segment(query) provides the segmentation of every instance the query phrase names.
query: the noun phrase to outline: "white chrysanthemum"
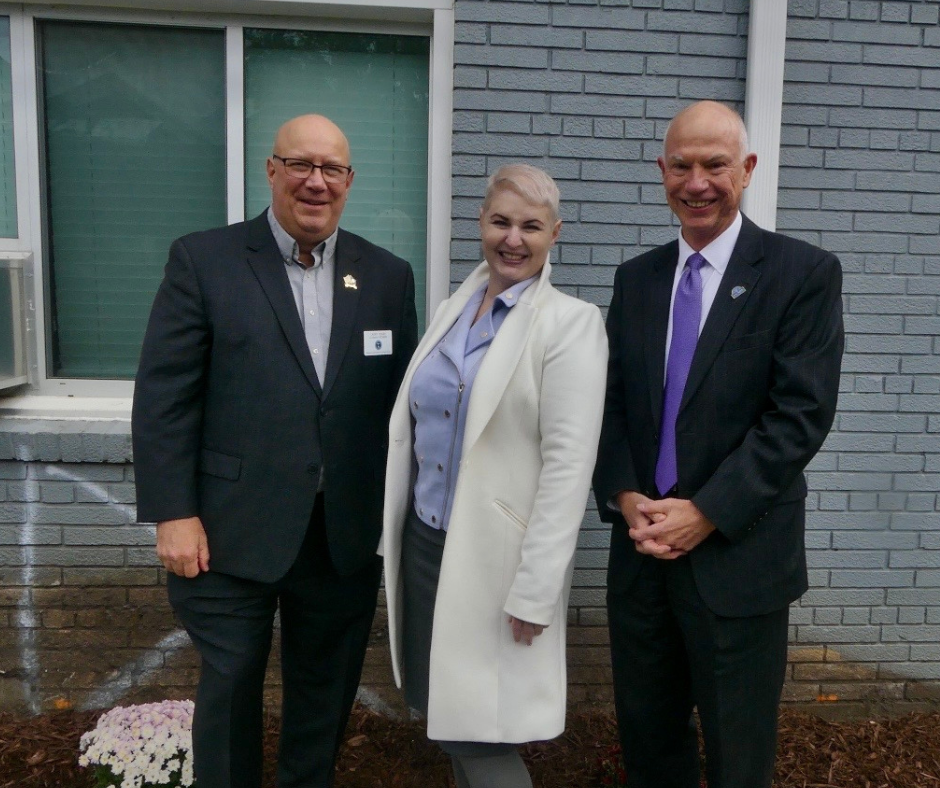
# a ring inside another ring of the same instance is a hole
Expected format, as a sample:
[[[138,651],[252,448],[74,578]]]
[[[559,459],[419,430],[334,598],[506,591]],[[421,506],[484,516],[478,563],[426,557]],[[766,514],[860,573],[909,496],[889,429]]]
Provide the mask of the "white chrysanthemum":
[[[81,736],[79,762],[80,766],[102,766],[108,769],[114,781],[111,788],[176,788],[194,785],[192,765],[192,721],[193,705],[191,701],[164,701],[160,703],[114,708],[101,716],[95,728]]]

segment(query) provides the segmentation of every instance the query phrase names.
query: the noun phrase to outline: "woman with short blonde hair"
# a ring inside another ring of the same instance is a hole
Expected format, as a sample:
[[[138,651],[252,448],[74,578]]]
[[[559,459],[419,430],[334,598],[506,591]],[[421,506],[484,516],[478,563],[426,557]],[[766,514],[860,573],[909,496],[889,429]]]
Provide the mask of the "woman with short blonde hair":
[[[549,253],[560,232],[558,188],[546,172],[525,163],[501,167],[489,180],[479,215],[484,261],[438,309],[409,366],[392,413],[386,483],[383,544],[393,670],[409,704],[427,716],[428,736],[450,755],[458,788],[530,788],[532,782],[517,750],[518,743],[552,738],[563,732],[566,700],[565,645],[566,610],[576,543],[588,493],[602,417],[608,344],[598,308],[556,290],[550,283]]]

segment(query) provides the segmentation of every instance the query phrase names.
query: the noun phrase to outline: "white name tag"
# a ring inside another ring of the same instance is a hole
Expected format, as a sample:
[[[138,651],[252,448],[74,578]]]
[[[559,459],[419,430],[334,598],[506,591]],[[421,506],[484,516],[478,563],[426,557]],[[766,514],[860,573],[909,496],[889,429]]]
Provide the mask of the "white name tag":
[[[392,330],[377,330],[375,331],[364,331],[364,356],[370,356],[391,355],[393,351]]]

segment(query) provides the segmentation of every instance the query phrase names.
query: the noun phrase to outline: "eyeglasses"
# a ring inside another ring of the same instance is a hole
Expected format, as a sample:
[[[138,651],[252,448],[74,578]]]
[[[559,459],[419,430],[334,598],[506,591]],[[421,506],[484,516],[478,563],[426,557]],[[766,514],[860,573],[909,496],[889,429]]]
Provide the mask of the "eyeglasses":
[[[286,173],[290,176],[299,179],[307,179],[315,169],[319,169],[324,181],[331,183],[339,183],[344,181],[352,171],[352,167],[334,164],[319,165],[302,159],[292,158],[285,158],[272,153],[272,158],[282,162]]]

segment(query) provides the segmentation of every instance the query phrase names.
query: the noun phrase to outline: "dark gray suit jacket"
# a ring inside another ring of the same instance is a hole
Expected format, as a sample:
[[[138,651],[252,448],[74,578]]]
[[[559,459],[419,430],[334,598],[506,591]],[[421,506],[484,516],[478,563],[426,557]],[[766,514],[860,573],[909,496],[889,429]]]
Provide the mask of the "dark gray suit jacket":
[[[332,332],[324,382],[317,379],[282,259],[264,213],[251,221],[185,236],[173,243],[145,336],[134,396],[133,437],[139,520],[153,522],[199,515],[206,529],[212,570],[256,580],[272,582],[287,571],[299,551],[313,508],[321,466],[325,473],[325,518],[330,554],[339,573],[349,574],[374,558],[381,527],[389,413],[417,338],[413,275],[409,264],[360,237],[341,230],[337,239]],[[364,331],[391,330],[394,351],[388,355],[364,355]]]
[[[806,591],[807,577],[804,545],[805,467],[820,448],[834,419],[843,342],[840,263],[834,255],[800,241],[763,230],[744,217],[741,232],[696,348],[677,421],[678,497],[690,499],[718,529],[688,555],[699,591],[713,612],[727,616],[755,615],[782,608]],[[613,523],[607,588],[615,594],[627,590],[642,560],[653,560],[636,553],[620,514],[605,505],[620,490],[634,490],[657,499],[654,477],[662,409],[666,333],[678,247],[676,240],[619,266],[607,322],[610,356],[605,415],[594,482],[602,520]]]

